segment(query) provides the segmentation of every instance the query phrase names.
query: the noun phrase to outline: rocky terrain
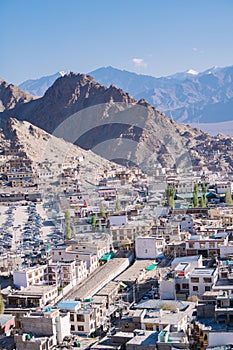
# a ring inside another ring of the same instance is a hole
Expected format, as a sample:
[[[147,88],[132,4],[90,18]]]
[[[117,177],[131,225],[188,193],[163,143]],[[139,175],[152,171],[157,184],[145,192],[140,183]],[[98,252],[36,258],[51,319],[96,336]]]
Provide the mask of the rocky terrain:
[[[86,168],[90,174],[94,176],[97,168],[101,170],[110,168],[112,164],[90,151],[86,151],[75,145],[69,143],[50,134],[26,121],[20,121],[10,117],[6,122],[2,122],[0,131],[1,151],[5,148],[11,147],[18,148],[31,160],[36,170],[41,164],[46,163],[52,165],[52,168],[61,169],[61,165],[65,163],[67,160],[72,158],[81,159],[81,165],[84,172]]]
[[[49,88],[43,97],[18,105],[1,113],[1,118],[6,120],[13,116],[21,120],[25,120],[54,135],[76,144],[87,150],[92,150],[110,160],[124,161],[149,168],[164,167],[172,167],[181,169],[199,166],[214,167],[218,170],[232,168],[231,154],[232,150],[232,139],[225,136],[215,138],[189,126],[176,123],[142,99],[137,101],[127,93],[112,85],[108,88],[94,81],[89,75],[70,73],[56,80],[53,86]]]
[[[19,106],[20,105],[30,101],[36,98],[36,97],[28,93],[27,93],[16,86],[12,84],[8,84],[7,82],[0,78],[0,112],[2,112],[5,110],[10,110]]]

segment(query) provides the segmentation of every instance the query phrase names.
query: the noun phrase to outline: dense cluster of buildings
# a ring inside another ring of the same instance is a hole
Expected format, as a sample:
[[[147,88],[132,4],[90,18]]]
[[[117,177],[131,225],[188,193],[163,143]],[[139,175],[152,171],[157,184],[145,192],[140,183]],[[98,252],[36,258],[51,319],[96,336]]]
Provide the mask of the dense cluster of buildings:
[[[12,206],[29,206],[25,227],[15,226],[3,226],[1,235],[10,235],[11,243],[10,248],[2,248],[0,256],[1,278],[5,285],[0,289],[2,294],[0,321],[0,347],[4,349],[30,350],[69,349],[77,347],[84,349],[168,350],[183,349],[230,349],[233,343],[233,208],[226,200],[227,191],[232,197],[233,187],[233,175],[218,173],[197,169],[190,174],[176,174],[173,170],[160,168],[148,176],[136,168],[131,170],[115,165],[102,169],[95,169],[90,163],[88,168],[83,166],[83,159],[71,157],[57,168],[48,162],[38,165],[33,164],[22,150],[15,148],[3,151],[0,158],[0,200],[2,207],[8,208],[12,216]],[[167,206],[166,188],[174,188],[174,208]],[[47,219],[43,221],[36,211],[39,205],[46,211]],[[193,195],[197,195],[199,205],[193,205]],[[36,249],[30,246],[30,240],[37,243]],[[12,256],[17,257],[16,262],[12,264]],[[51,225],[51,231],[46,231],[47,225]],[[204,195],[205,201],[199,202]]]

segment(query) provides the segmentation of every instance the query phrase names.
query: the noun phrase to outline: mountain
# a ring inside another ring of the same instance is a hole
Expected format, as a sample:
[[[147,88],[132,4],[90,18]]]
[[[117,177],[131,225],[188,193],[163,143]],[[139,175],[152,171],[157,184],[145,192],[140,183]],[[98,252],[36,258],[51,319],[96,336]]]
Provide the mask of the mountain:
[[[117,87],[129,92],[135,99],[139,99],[143,98],[156,108],[175,120],[186,123],[215,123],[225,121],[233,120],[232,104],[233,94],[233,66],[223,68],[213,67],[203,72],[199,73],[192,69],[185,72],[181,72],[165,77],[156,78],[151,76],[134,73],[114,68],[110,66],[100,68],[89,73],[97,81],[103,85],[108,87],[113,84]],[[62,73],[56,73],[56,74],[36,80],[30,80],[20,85],[20,88],[24,89],[35,95],[42,96],[47,88],[51,86],[57,78],[61,77]]]
[[[7,121],[11,116],[29,122],[54,135],[76,144],[86,150],[91,150],[108,159],[122,163],[126,162],[145,166],[150,169],[162,167],[172,167],[182,169],[192,166],[203,165],[207,168],[214,168],[215,171],[233,168],[233,159],[227,154],[233,150],[233,139],[227,137],[215,138],[189,126],[176,123],[142,99],[138,101],[127,93],[113,85],[106,87],[98,83],[90,75],[70,73],[57,79],[54,83],[46,92],[44,96],[22,104],[1,113],[0,118]]]
[[[5,110],[10,110],[26,102],[28,102],[34,99],[35,97],[25,92],[16,86],[12,84],[8,84],[7,82],[0,78],[0,112],[2,112]]]
[[[56,79],[65,75],[65,73],[66,72],[62,71],[49,76],[44,76],[38,79],[31,79],[24,82],[19,85],[19,88],[35,96],[43,96],[44,94],[50,86],[54,83]]]
[[[233,66],[223,68],[213,67],[201,73],[190,70],[186,72],[175,74],[167,77],[155,78],[119,70],[111,67],[101,68],[89,73],[97,80],[105,85],[114,84],[119,87],[132,94],[136,99],[143,98],[155,107],[167,115],[175,120],[186,123],[197,122],[220,122],[229,120],[233,120],[232,104],[233,92]]]

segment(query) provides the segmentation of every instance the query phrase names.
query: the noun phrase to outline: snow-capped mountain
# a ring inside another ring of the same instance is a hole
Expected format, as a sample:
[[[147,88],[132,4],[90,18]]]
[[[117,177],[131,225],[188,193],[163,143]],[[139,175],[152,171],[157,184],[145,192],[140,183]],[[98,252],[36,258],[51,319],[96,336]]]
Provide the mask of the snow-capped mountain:
[[[199,73],[192,68],[184,72],[180,72],[170,76],[157,78],[151,76],[133,73],[128,71],[114,68],[110,66],[108,67],[103,67],[89,73],[95,80],[108,87],[113,84],[117,87],[129,92],[134,98],[139,99],[143,98],[159,110],[163,112],[170,117],[181,122],[189,123],[193,122],[212,123],[233,120],[233,66],[226,67],[222,68],[218,67],[213,67],[204,71]],[[21,84],[20,88],[25,90],[35,95],[42,96],[47,88],[52,85],[55,80],[61,76],[61,72],[48,77],[43,77],[37,80],[30,80]]]

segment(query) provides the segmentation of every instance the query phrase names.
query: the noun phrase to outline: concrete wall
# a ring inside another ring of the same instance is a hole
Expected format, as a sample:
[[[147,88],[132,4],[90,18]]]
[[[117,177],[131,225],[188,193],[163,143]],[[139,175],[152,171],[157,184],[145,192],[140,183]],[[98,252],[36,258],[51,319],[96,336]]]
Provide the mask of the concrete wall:
[[[169,280],[161,280],[160,283],[160,298],[164,300],[168,299],[169,300],[174,300],[175,298],[175,292],[176,294],[175,285],[175,280],[173,279]]]
[[[219,332],[209,332],[208,337],[208,346],[216,346],[232,344],[233,342],[233,333],[232,331],[226,332],[223,331]]]

